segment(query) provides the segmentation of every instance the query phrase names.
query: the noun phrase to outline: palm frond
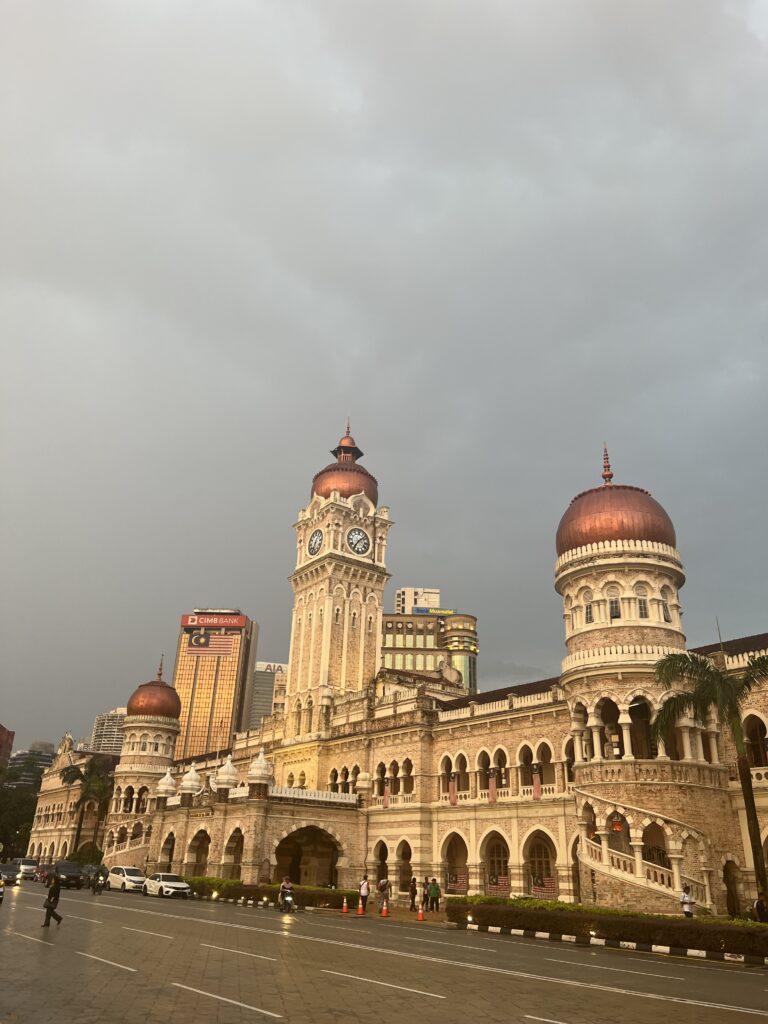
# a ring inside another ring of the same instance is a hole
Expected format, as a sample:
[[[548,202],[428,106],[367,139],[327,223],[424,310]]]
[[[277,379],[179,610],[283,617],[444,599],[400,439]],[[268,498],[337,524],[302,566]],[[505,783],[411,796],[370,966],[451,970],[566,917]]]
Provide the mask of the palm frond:
[[[655,667],[656,679],[665,690],[669,690],[683,682],[691,684],[694,688],[710,680],[713,674],[720,675],[719,671],[708,658],[694,653],[687,652],[667,655],[658,662]]]
[[[746,693],[749,693],[758,684],[768,682],[768,655],[764,655],[759,657],[749,656],[747,668],[741,678],[744,684],[748,686]]]
[[[653,739],[657,741],[660,739],[666,742],[676,726],[678,718],[697,714],[693,694],[689,692],[680,692],[672,695],[662,704],[651,725],[651,732]]]

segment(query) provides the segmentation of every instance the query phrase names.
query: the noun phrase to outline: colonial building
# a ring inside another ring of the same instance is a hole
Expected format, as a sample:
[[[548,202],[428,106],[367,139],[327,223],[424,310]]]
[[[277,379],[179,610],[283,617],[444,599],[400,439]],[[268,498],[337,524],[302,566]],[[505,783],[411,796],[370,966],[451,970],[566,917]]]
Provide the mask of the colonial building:
[[[348,431],[334,451],[337,461],[315,476],[309,502],[297,519],[290,663],[283,712],[264,718],[258,730],[238,733],[230,750],[176,761],[168,746],[179,716],[170,689],[160,679],[145,685],[142,709],[130,698],[114,807],[106,828],[106,862],[263,881],[289,874],[300,883],[355,885],[362,871],[389,878],[401,892],[411,876],[437,875],[448,893],[534,894],[675,913],[682,882],[690,883],[701,907],[734,911],[752,891],[752,863],[730,735],[715,721],[681,720],[664,742],[654,742],[650,725],[664,697],[654,679],[654,664],[669,652],[685,650],[680,595],[685,579],[674,527],[661,505],[644,489],[614,483],[606,452],[602,484],[574,497],[556,532],[555,588],[561,597],[567,651],[559,677],[473,694],[449,647],[433,668],[384,663],[382,602],[391,514],[378,501],[378,484],[359,463],[362,453]],[[768,687],[754,692],[744,716],[763,837],[768,847],[768,775],[765,745]],[[700,650],[737,674],[750,654],[768,653],[768,633]],[[152,758],[138,759],[133,743],[159,736]],[[139,803],[125,801],[127,789],[147,794]]]

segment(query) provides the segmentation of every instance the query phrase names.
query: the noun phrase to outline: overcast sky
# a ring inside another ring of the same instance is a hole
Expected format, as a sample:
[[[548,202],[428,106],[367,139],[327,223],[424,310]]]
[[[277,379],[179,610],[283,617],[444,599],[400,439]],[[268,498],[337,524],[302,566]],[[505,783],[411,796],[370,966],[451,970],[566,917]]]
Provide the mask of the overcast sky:
[[[132,0],[67,3],[6,0],[0,4],[0,342],[2,346],[2,570],[0,722],[17,731],[17,745],[90,733],[94,715],[124,702],[137,684],[153,676],[161,651],[173,658],[180,614],[201,606],[238,606],[261,623],[260,660],[287,659],[295,517],[350,414],[354,434],[396,523],[390,536],[388,607],[396,585],[439,585],[445,604],[479,616],[481,690],[555,674],[564,651],[560,601],[553,589],[554,539],[559,518],[576,492],[600,483],[602,441],[609,441],[616,482],[646,486],[671,514],[689,578],[682,597],[689,643],[712,642],[718,615],[725,638],[768,629],[766,574],[768,306],[768,12],[766,3],[648,0],[633,2],[273,0]]]

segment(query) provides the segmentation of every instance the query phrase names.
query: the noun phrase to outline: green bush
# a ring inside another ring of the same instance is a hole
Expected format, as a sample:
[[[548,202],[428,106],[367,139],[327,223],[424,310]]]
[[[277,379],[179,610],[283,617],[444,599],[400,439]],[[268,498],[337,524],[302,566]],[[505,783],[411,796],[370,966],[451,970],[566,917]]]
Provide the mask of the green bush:
[[[593,937],[677,947],[768,956],[768,926],[756,922],[707,917],[690,919],[648,914],[634,914],[620,909],[591,907],[583,905],[533,899],[508,900],[490,897],[471,897],[461,900],[448,900],[446,906],[448,920],[465,926],[469,914],[475,924],[574,935],[586,941]]]
[[[276,884],[247,885],[238,880],[228,880],[211,877],[188,877],[184,879],[195,894],[206,897],[217,891],[220,898],[235,899],[246,897],[261,902],[265,899],[270,903],[276,902],[280,887]],[[294,886],[297,905],[301,907],[311,907],[341,909],[345,895],[351,910],[356,909],[358,894],[356,890],[344,890],[310,886]]]
[[[210,896],[214,891],[219,892],[222,886],[226,885],[226,880],[211,876],[193,876],[183,878],[189,884],[190,888],[194,894],[204,897]]]

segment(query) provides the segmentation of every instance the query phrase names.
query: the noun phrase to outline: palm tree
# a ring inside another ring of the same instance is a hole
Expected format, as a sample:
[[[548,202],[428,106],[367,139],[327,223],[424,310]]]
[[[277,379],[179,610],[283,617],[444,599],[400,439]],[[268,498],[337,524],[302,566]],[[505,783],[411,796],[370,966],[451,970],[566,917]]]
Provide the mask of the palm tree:
[[[96,802],[96,825],[94,835],[94,845],[95,847],[99,824],[108,809],[113,787],[110,760],[95,757],[88,760],[84,766],[70,765],[60,770],[60,777],[67,786],[79,784],[81,793],[75,804],[78,815],[75,837],[73,843],[73,853],[77,852],[79,845],[86,809],[89,802]]]
[[[746,669],[738,674],[729,675],[707,657],[693,653],[675,653],[662,658],[655,666],[656,678],[665,691],[676,690],[661,707],[651,728],[655,739],[663,739],[671,733],[679,717],[688,716],[704,723],[716,711],[721,726],[729,728],[736,749],[738,773],[744,799],[745,811],[758,891],[768,891],[768,884],[753,789],[742,724],[743,705],[753,688],[768,681],[768,656],[749,657]],[[687,684],[691,688],[680,691],[679,687]]]

